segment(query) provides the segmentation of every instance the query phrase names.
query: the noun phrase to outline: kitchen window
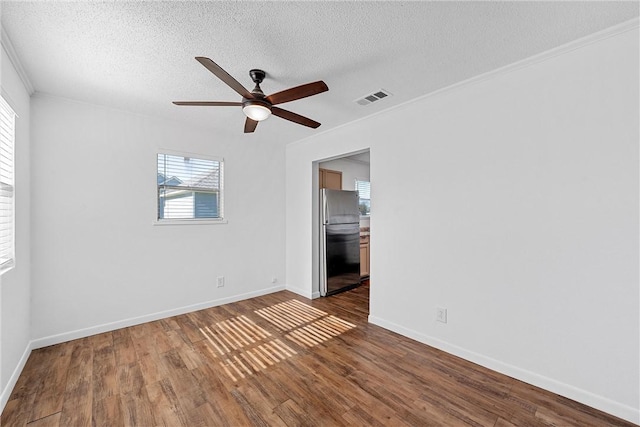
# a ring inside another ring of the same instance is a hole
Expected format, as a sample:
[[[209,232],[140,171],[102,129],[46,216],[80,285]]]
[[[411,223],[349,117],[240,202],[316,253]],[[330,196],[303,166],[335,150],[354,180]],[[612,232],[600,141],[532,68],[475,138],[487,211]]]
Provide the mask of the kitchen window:
[[[359,200],[359,208],[361,216],[370,216],[370,182],[356,179],[355,184],[355,188],[358,194]]]
[[[223,158],[162,153],[157,155],[157,224],[169,224],[215,222],[223,222]]]
[[[14,181],[14,157],[15,135],[15,120],[16,114],[3,97],[0,96],[0,275],[13,267],[15,263],[15,213],[14,200],[15,196]]]

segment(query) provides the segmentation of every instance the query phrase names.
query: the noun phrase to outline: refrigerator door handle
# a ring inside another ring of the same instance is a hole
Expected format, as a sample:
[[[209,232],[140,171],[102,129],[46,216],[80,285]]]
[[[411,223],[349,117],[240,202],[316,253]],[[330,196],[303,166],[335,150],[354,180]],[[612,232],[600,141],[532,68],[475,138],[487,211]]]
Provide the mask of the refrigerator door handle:
[[[321,249],[320,254],[321,258],[320,267],[320,295],[324,297],[327,293],[327,270],[326,247],[326,235],[324,230],[324,226],[322,226],[320,240],[321,238]]]

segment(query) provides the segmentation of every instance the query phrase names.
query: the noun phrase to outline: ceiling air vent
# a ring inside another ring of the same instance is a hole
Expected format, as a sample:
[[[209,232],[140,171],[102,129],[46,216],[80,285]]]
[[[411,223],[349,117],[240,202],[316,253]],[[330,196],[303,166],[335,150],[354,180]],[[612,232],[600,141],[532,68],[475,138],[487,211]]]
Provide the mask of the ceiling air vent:
[[[365,105],[369,105],[380,100],[389,96],[392,94],[382,89],[377,91],[360,98],[355,101],[357,104],[365,106]]]

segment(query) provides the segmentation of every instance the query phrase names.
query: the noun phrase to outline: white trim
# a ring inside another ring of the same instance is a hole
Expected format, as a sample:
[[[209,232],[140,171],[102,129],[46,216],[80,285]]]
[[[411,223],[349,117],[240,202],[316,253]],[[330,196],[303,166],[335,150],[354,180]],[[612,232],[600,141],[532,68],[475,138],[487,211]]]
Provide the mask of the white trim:
[[[200,219],[197,218],[193,219],[187,219],[179,220],[181,219],[155,220],[153,223],[154,226],[179,225],[211,225],[228,224],[228,221],[225,219],[218,219],[220,220],[212,219]]]
[[[223,157],[204,154],[200,153],[196,153],[184,151],[180,151],[169,149],[158,148],[156,154],[156,160],[158,155],[166,154],[179,157],[184,157],[216,161],[223,163],[224,159]]]
[[[32,349],[36,349],[69,341],[119,329],[183,314],[243,300],[273,293],[284,290],[284,286],[276,286],[256,291],[195,304],[127,319],[103,324],[77,330],[35,339],[31,342]]]
[[[5,387],[0,395],[0,413],[3,411],[32,351],[33,350],[69,341],[144,323],[192,312],[221,305],[235,302],[285,290],[283,285],[263,289],[247,293],[182,307],[137,317],[109,323],[32,340],[28,343],[22,356]]]
[[[30,96],[35,92],[34,88],[21,62],[18,58],[18,56],[8,35],[2,26],[0,36],[0,44],[4,49],[10,61],[15,69],[21,80],[27,92]]]
[[[633,423],[640,424],[640,410],[579,388],[518,367],[466,349],[427,335],[375,316],[369,314],[368,321],[373,324],[397,333],[464,359],[500,373],[552,392],[600,410]]]
[[[0,413],[2,412],[7,404],[20,375],[24,368],[33,348],[33,341],[28,342],[24,352],[5,387],[0,395]]]
[[[314,299],[320,296],[319,292],[311,293],[306,289],[292,286],[290,285],[286,285],[285,288],[288,291],[295,293],[308,299]]]
[[[606,29],[586,36],[524,59],[498,68],[470,78],[433,91],[424,95],[415,98],[332,128],[327,129],[288,144],[287,147],[301,145],[311,143],[321,135],[331,133],[345,127],[350,126],[361,121],[365,121],[377,116],[428,98],[439,95],[491,79],[522,69],[587,46],[594,43],[622,34],[640,27],[640,18],[637,17]]]

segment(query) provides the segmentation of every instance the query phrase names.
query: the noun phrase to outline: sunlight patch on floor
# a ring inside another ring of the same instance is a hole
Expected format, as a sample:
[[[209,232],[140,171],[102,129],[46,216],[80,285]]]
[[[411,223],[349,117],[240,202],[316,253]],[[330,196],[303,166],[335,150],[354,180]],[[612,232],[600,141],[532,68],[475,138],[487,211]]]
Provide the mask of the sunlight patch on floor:
[[[243,315],[216,323],[199,329],[208,344],[207,348],[214,357],[220,358],[219,365],[229,378],[234,382],[264,370],[298,354],[295,350],[257,324],[247,316]],[[255,310],[254,313],[283,333],[288,340],[303,348],[310,348],[327,341],[355,327],[355,325],[294,299]]]
[[[255,313],[283,331],[289,330],[323,316],[327,316],[327,313],[305,304],[297,300],[294,299],[280,303],[255,311]]]

